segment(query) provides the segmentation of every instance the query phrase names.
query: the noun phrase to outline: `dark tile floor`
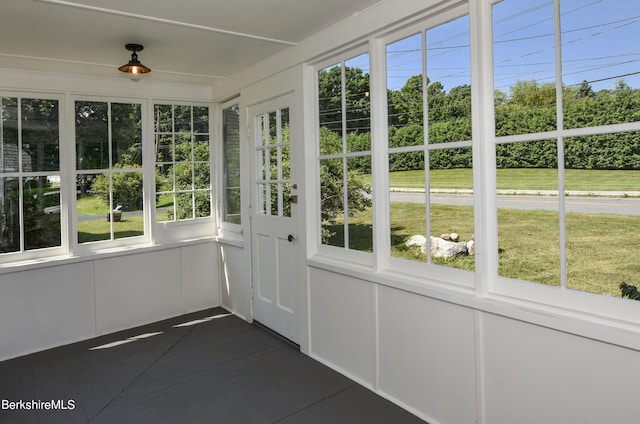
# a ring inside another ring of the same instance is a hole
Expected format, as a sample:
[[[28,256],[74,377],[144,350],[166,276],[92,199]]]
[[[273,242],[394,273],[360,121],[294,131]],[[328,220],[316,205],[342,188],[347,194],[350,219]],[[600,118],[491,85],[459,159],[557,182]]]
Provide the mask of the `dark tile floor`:
[[[300,353],[296,347],[259,327],[252,325],[217,308],[6,361],[0,363],[0,423],[152,423],[156,424],[235,423],[327,423],[331,424],[350,423],[424,423],[416,417],[325,366]],[[68,409],[46,410],[47,403]]]

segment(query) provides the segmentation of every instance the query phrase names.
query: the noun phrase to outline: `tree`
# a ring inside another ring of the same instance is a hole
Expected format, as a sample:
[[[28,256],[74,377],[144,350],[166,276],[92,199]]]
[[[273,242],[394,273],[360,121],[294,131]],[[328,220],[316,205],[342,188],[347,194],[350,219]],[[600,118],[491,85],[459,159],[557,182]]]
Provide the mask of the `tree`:
[[[101,174],[96,177],[93,183],[93,188],[102,201],[109,206],[111,191],[113,194],[113,203],[112,207],[121,206],[123,210],[141,210],[143,207],[143,189],[142,172],[113,172],[111,179],[112,186],[110,191],[109,180],[109,173]],[[115,165],[114,170],[122,169],[123,165]],[[130,168],[140,168],[139,164],[127,167]]]
[[[347,132],[360,131],[369,131],[370,99],[369,74],[359,68],[345,67],[345,90],[346,122]],[[342,135],[343,122],[342,109],[342,66],[335,66],[328,70],[320,71],[318,76],[320,124]]]
[[[595,97],[595,94],[596,95],[591,86],[586,80],[583,80],[578,89],[578,96],[581,98],[585,98],[589,97],[590,98]]]
[[[335,223],[337,218],[341,216],[344,212],[345,183],[344,178],[344,163],[342,158],[333,158],[320,160],[321,208],[321,217],[323,224],[330,223]],[[371,187],[365,184],[358,178],[362,172],[356,168],[347,170],[347,178],[346,185],[348,204],[348,215],[350,216],[371,206]],[[334,146],[342,143],[342,137],[335,132],[326,127],[320,127],[320,146]],[[321,237],[325,242],[332,236],[324,224]]]
[[[535,80],[525,81],[518,80],[510,89],[511,95],[508,103],[511,108],[531,108],[549,106],[555,105],[556,101],[555,83],[540,83]]]

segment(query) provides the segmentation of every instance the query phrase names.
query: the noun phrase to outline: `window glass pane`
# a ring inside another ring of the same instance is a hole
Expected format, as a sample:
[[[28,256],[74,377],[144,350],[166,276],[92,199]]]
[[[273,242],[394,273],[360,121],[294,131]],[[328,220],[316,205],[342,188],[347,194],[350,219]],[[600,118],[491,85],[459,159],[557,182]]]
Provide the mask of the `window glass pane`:
[[[192,131],[191,118],[191,106],[176,105],[174,108],[174,132],[184,132],[191,133]]]
[[[193,106],[194,133],[209,133],[209,107],[201,107]]]
[[[471,148],[433,150],[429,152],[430,171],[429,175],[430,189],[429,201],[431,241],[431,262],[459,269],[474,270],[475,243],[474,236],[473,188],[472,155]]]
[[[535,0],[524,2],[517,0],[505,0],[493,5],[493,30],[494,72],[496,135],[501,136],[556,130],[556,88],[554,21],[554,9],[553,2],[545,0]]]
[[[348,230],[348,248],[355,250],[373,252],[373,225],[371,193],[371,186],[372,182],[371,171],[371,156],[362,156],[360,157],[351,157],[347,159],[348,179],[348,219],[349,223]]]
[[[265,148],[256,150],[257,170],[257,180],[266,180],[267,177],[265,172],[269,169],[267,163],[268,158],[265,152]]]
[[[566,87],[563,98],[564,128],[576,128],[639,121],[640,116],[637,112],[640,107],[640,75],[638,63],[638,50],[634,48],[635,42],[630,43],[623,40],[640,40],[640,27],[636,13],[630,14],[630,3],[625,0],[613,0],[605,2],[586,2],[578,0],[563,0],[560,4],[561,10],[562,46],[562,63],[563,83]]]
[[[143,187],[142,182],[143,178],[141,172],[116,172],[112,176],[114,207],[112,211],[114,238],[123,238],[144,235],[143,197]]]
[[[390,147],[419,144],[424,142],[423,136],[417,137],[404,137],[401,143],[395,136],[402,128],[414,126],[414,132],[422,133],[423,117],[423,81],[422,38],[422,34],[416,34],[388,45],[386,49],[387,65],[388,111],[389,143]]]
[[[206,217],[211,216],[211,191],[199,191],[194,193],[195,209],[195,218]]]
[[[123,104],[113,103],[111,106],[111,112],[112,162],[114,166],[117,164],[123,167],[142,166],[142,127],[141,106],[138,104]]]
[[[289,108],[284,108],[280,110],[281,121],[282,139],[283,144],[284,143],[288,143],[290,140],[289,134],[288,130],[290,125],[290,121]]]
[[[560,255],[558,177],[556,144],[554,140],[541,140],[530,142],[498,145],[496,149],[497,163],[497,188],[498,244],[499,256],[498,273],[502,276],[551,285],[560,285]]]
[[[62,240],[60,212],[61,208],[60,187],[61,179],[59,174],[60,162],[59,119],[58,101],[46,99],[25,99],[5,97],[1,98],[0,111],[0,253],[27,251],[61,246]],[[43,175],[48,171],[56,171],[47,175]],[[33,175],[36,171],[41,174]]]
[[[427,89],[429,136],[429,143],[436,143],[471,140],[471,87],[469,25],[469,19],[467,15],[455,20],[428,30],[426,34],[426,59],[429,82]]]
[[[51,247],[60,246],[61,242],[60,197],[59,175],[49,177],[29,177],[23,178],[23,200],[24,232],[24,250],[30,250]]]
[[[338,224],[339,220],[344,220],[344,192],[343,169],[343,163],[342,159],[326,159],[320,161],[320,178],[321,182],[320,193],[321,208],[322,230],[322,243],[335,246],[344,246],[344,231],[343,226]]]
[[[640,132],[610,134],[578,137],[565,139],[565,183],[567,288],[614,296],[621,296],[620,284],[624,283],[639,287],[640,266],[636,257],[640,244],[639,218],[640,208],[636,195],[640,182]]]
[[[193,193],[176,193],[176,219],[181,220],[189,219],[193,219],[194,215]]]
[[[291,217],[291,202],[290,198],[291,194],[291,186],[288,182],[283,184],[281,184],[282,196],[283,207],[282,212],[282,216],[287,217]]]
[[[267,184],[267,188],[269,191],[270,203],[269,201],[270,206],[269,210],[269,215],[274,216],[282,216],[279,212],[281,209],[279,201],[282,198],[279,191],[281,188],[279,184]]]
[[[175,139],[175,162],[183,162],[192,160],[192,142],[190,134],[178,134]]]
[[[83,243],[109,240],[144,235],[143,192],[142,149],[142,116],[140,104],[105,103],[97,102],[84,102],[76,101],[76,151],[83,154],[77,163],[76,184],[76,211],[78,242]],[[81,172],[86,169],[105,170],[102,172]],[[159,172],[157,184],[161,184],[162,179]],[[111,152],[111,163],[109,163],[109,152]]]
[[[78,242],[83,243],[111,239],[110,214],[109,215],[111,200],[109,186],[109,174],[80,174],[76,176],[77,185],[76,206],[77,230]]]
[[[320,151],[323,155],[343,152],[342,128],[343,124],[342,109],[342,65],[336,65],[319,71],[318,78],[319,114],[320,136]]]
[[[269,174],[266,179],[275,180],[279,179],[278,158],[278,150],[276,147],[265,149],[269,159]]]
[[[196,135],[194,138],[194,144],[193,149],[194,157],[194,161],[210,161],[210,151],[209,136],[205,135]]]
[[[290,150],[290,145],[285,145],[280,148],[281,153],[282,167],[281,171],[282,173],[282,179],[288,179],[291,177]]]
[[[59,146],[58,102],[54,100],[29,99],[21,99],[22,136],[22,172],[41,171],[56,171],[60,170]]]
[[[273,111],[268,114],[269,138],[268,143],[270,144],[274,144],[278,142],[278,129],[277,116],[277,112]]]
[[[268,131],[265,131],[265,124],[266,120],[264,116],[265,115],[261,115],[256,117],[256,139],[259,146],[262,146],[268,144]]]
[[[257,184],[257,195],[258,197],[257,201],[257,205],[259,209],[257,213],[261,215],[266,215],[268,198],[267,185],[265,184]]]
[[[171,192],[168,193],[156,194],[156,222],[164,222],[171,221],[175,220],[174,194]]]
[[[371,149],[370,136],[370,96],[369,73],[369,55],[365,54],[345,62],[345,90],[346,112],[347,146],[347,152],[362,151],[367,151]]]
[[[156,134],[155,139],[155,144],[156,162],[172,162],[174,157],[173,154],[173,135],[164,135]]]
[[[108,104],[101,102],[90,102],[76,101],[76,170],[108,169],[110,165],[109,162],[109,140],[108,117]]]
[[[206,189],[211,187],[210,174],[211,170],[209,169],[211,168],[209,163],[195,163],[194,166],[194,189]]]
[[[0,164],[0,172],[15,172],[19,171],[18,136],[19,129],[18,126],[18,99],[5,97],[2,100],[0,112],[1,112],[1,134],[0,146],[2,153]]]
[[[154,112],[154,122],[155,132],[160,133],[162,132],[169,133],[173,131],[173,113],[171,105],[155,105]]]
[[[0,253],[4,253],[20,251],[21,237],[19,194],[19,180],[14,177],[0,177]]]
[[[236,224],[241,224],[241,217],[240,186],[241,182],[240,175],[241,171],[240,162],[240,144],[239,121],[239,106],[235,105],[231,107],[223,110],[223,153],[224,157],[223,164],[224,176],[223,180],[224,188],[224,210],[223,221],[230,222]],[[258,151],[258,156],[260,156],[261,151]]]
[[[197,217],[211,216],[210,202],[204,199],[211,199],[211,191],[204,192],[205,188],[211,190],[211,141],[209,133],[209,108],[205,106],[175,105],[155,105],[156,121],[156,222],[164,222],[178,220],[193,219]]]
[[[189,190],[193,189],[193,165],[190,163],[182,163],[174,165],[175,175],[175,186],[177,190]]]
[[[422,150],[409,152],[393,153],[389,155],[390,213],[390,230],[391,256],[418,261],[425,261],[427,249],[426,238],[426,205],[424,162],[424,154]]]

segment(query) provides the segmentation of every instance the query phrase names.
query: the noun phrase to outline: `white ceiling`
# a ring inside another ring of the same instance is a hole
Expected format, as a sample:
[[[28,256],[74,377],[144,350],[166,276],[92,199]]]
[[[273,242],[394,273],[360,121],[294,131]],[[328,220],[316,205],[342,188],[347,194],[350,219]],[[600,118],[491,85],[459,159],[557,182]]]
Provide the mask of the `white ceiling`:
[[[148,78],[160,81],[174,81],[211,84],[225,78],[281,50],[297,43],[379,2],[379,0],[0,0],[0,68],[14,68],[111,76],[118,76],[117,67],[126,63],[132,54],[123,47],[128,43],[144,44],[144,49],[139,55],[140,62],[153,69]]]

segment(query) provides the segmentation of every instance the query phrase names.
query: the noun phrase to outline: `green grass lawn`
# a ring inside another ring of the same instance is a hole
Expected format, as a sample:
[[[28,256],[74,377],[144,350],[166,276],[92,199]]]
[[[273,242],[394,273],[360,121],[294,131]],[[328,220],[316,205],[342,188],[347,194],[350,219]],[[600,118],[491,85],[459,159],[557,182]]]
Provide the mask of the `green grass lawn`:
[[[77,220],[78,241],[81,243],[105,240],[111,240],[110,230],[111,232],[110,222],[106,219],[109,209],[109,207],[96,195],[79,196],[76,203],[76,212],[78,216],[95,217],[101,216],[105,219]],[[137,216],[123,216],[120,222],[113,222],[114,238],[121,238],[144,235],[144,228],[143,215]]]
[[[633,258],[640,249],[640,219],[634,216],[567,213],[567,286],[572,289],[620,297],[619,284],[623,281],[633,285],[640,285],[640,263]],[[554,286],[560,285],[560,255],[559,220],[557,212],[502,209],[498,211],[499,255],[498,271],[501,276],[531,281]],[[425,234],[425,205],[393,202],[391,206],[391,256],[417,261],[426,261],[426,255],[421,253],[417,247],[407,247],[404,243],[414,234]],[[437,236],[454,231],[460,233],[462,241],[467,241],[473,234],[473,208],[448,205],[432,205],[431,216],[432,235]],[[372,251],[371,220],[371,210],[358,213],[350,219],[350,234],[354,244],[349,247],[363,251]],[[473,271],[475,264],[474,258],[466,256],[446,260],[434,257],[433,263]],[[342,246],[340,225],[329,228],[337,232],[329,244]]]
[[[80,221],[77,223],[78,237],[78,241],[82,243],[105,240],[110,240],[110,223],[106,219],[98,220]],[[113,223],[114,228],[114,239],[144,235],[144,227],[143,216],[139,216],[123,217],[121,221]]]
[[[567,169],[565,173],[565,188],[569,190],[590,191],[640,191],[640,171],[630,170],[581,170]],[[551,169],[523,168],[525,169],[498,169],[496,174],[497,182],[497,188],[503,190],[557,190],[557,170]],[[431,170],[430,175],[431,187],[447,189],[473,189],[472,169],[446,169],[444,170]],[[424,171],[401,171],[390,173],[390,187],[414,188],[425,188]],[[363,176],[363,181],[371,181],[371,176]]]

